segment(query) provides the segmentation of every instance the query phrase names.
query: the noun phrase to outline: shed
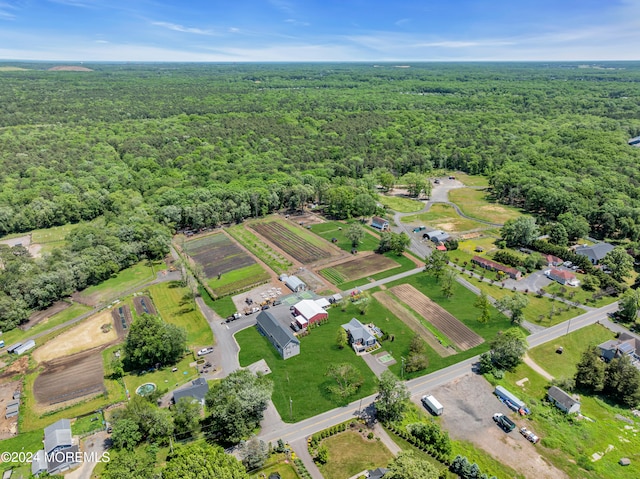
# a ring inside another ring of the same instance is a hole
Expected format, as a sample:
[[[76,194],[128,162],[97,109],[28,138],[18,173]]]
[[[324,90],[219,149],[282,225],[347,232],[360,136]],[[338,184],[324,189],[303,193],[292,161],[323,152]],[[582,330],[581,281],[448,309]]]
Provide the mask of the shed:
[[[337,303],[343,300],[341,293],[336,293],[329,298],[329,302],[333,303]]]
[[[548,391],[548,396],[549,400],[555,404],[559,409],[568,414],[579,413],[580,411],[580,402],[572,397],[567,393],[561,389],[555,386],[551,386]]]
[[[15,354],[19,354],[18,355],[22,354],[35,347],[36,345],[35,341],[31,339],[23,343],[14,350]]]
[[[285,281],[287,280],[288,276],[288,275],[283,273],[279,276],[279,280],[284,282]]]
[[[20,347],[22,344],[23,343],[19,342],[8,347],[7,350],[8,353],[14,353],[16,349]]]
[[[322,297],[315,300],[316,304],[322,308],[325,309],[329,308],[331,305],[330,301],[323,297]]]
[[[628,466],[632,463],[631,462],[629,458],[622,458],[619,460],[619,464],[622,466]]]
[[[294,292],[299,292],[307,290],[307,285],[295,275],[292,275],[287,277],[284,281],[286,285],[290,289]]]
[[[389,222],[383,218],[379,217],[373,217],[372,220],[371,226],[380,230],[383,231],[389,230]]]
[[[2,479],[10,479],[12,475],[12,469],[7,469],[3,474]]]
[[[494,389],[494,394],[500,398],[505,401],[509,401],[513,404],[519,409],[523,409],[525,407],[525,403],[518,398],[503,387],[501,386],[496,386],[495,391]]]

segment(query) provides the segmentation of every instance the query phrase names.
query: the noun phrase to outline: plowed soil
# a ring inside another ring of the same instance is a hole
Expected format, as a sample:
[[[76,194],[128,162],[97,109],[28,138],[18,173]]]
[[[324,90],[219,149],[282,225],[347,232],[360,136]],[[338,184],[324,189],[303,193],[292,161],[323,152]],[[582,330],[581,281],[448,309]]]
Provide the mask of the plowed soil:
[[[452,315],[419,291],[411,285],[407,284],[403,284],[389,289],[393,294],[415,311],[453,342],[460,350],[468,350],[483,343],[484,339],[469,328]]]
[[[151,300],[148,296],[137,296],[133,299],[135,310],[138,315],[146,314],[155,315],[157,314],[154,306]]]

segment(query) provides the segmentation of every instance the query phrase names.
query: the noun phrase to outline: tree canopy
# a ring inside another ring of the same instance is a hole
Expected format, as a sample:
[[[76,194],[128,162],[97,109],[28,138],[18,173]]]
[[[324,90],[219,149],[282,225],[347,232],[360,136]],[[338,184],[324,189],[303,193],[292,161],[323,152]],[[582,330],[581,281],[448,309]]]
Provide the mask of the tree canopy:
[[[162,479],[200,479],[205,478],[228,479],[248,479],[249,477],[242,463],[233,456],[225,453],[223,449],[217,446],[212,446],[202,442],[181,446],[177,446],[175,450],[167,459],[167,463],[162,472]]]
[[[157,364],[168,365],[176,363],[183,356],[186,346],[186,332],[183,328],[164,322],[160,317],[147,314],[143,314],[132,322],[124,347],[125,353],[125,362],[130,369],[143,369],[151,367]]]

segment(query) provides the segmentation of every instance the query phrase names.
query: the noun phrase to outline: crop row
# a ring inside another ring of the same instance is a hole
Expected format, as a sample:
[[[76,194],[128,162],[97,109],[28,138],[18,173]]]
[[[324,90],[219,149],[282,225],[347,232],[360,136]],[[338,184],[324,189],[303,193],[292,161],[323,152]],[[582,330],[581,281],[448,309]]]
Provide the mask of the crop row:
[[[301,263],[306,264],[311,263],[320,259],[327,258],[331,256],[330,252],[314,245],[294,232],[282,225],[276,222],[269,222],[265,223],[258,223],[252,226],[252,228],[271,242],[279,247],[285,252]]]
[[[278,274],[287,272],[292,265],[290,261],[279,254],[267,245],[248,230],[241,226],[237,226],[227,230],[230,235],[240,243],[248,250],[257,257],[261,259],[268,267]]]

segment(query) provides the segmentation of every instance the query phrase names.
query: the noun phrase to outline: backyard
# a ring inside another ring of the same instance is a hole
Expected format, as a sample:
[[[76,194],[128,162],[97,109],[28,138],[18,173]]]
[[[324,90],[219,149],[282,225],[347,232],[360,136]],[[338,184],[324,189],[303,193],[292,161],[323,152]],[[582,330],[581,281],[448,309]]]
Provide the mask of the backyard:
[[[346,431],[325,439],[320,443],[328,448],[328,463],[320,467],[324,479],[345,479],[365,470],[374,469],[381,467],[386,467],[393,458],[393,454],[389,450],[381,441],[364,437],[362,433],[355,431]]]

